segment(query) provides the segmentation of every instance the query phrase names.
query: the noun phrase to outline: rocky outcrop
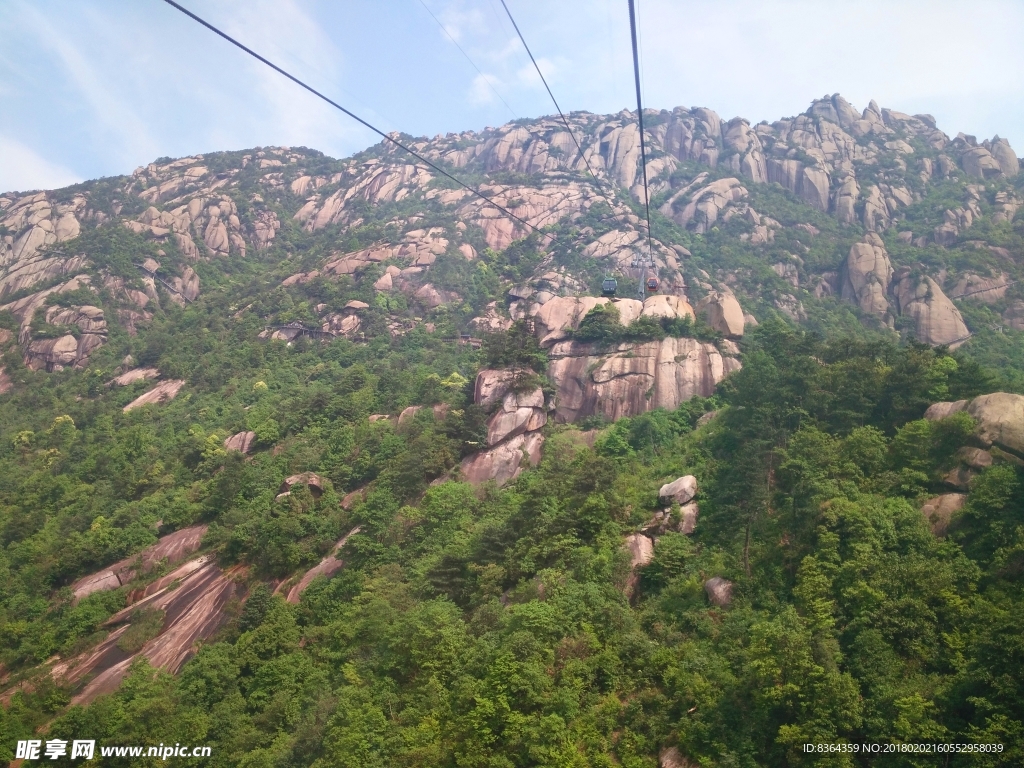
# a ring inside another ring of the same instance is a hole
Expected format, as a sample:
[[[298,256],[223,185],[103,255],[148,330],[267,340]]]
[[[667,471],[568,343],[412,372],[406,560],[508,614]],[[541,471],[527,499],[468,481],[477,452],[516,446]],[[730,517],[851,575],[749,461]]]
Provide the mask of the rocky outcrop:
[[[660,211],[680,225],[691,229],[698,234],[706,233],[716,224],[721,213],[730,205],[746,199],[749,193],[738,178],[727,178],[712,182],[691,192],[687,188],[677,193],[664,204]]]
[[[127,386],[138,381],[151,380],[159,377],[159,371],[155,368],[137,368],[125,372],[119,375],[110,381],[108,385],[121,386]]]
[[[744,318],[742,309],[734,295],[715,291],[710,293],[698,302],[695,308],[697,314],[703,317],[712,329],[730,338],[741,338],[744,331]]]
[[[692,475],[686,475],[662,486],[659,491],[659,499],[664,503],[675,503],[681,505],[686,504],[692,500],[697,492],[697,479]]]
[[[517,478],[525,465],[536,466],[540,460],[544,437],[539,431],[518,435],[498,445],[472,455],[463,460],[460,466],[462,478],[467,482],[477,485],[492,482],[499,486],[506,484]]]
[[[705,582],[704,587],[710,603],[715,606],[722,607],[728,606],[732,600],[733,583],[730,581],[721,577],[713,577]]]
[[[51,676],[60,683],[74,688],[87,681],[71,700],[73,705],[83,705],[117,689],[132,663],[138,658],[145,658],[156,668],[175,674],[194,654],[200,642],[212,636],[229,618],[225,609],[230,602],[244,596],[238,568],[225,573],[212,560],[204,557],[186,564],[150,585],[137,598],[134,592],[129,598],[129,606],[106,621],[105,626],[115,628],[98,646],[66,662],[60,662],[51,669]],[[136,652],[122,650],[122,639],[137,615],[153,614],[164,616],[163,624],[156,637],[148,641]]]
[[[927,500],[922,507],[921,511],[933,534],[939,537],[944,536],[953,515],[962,508],[967,498],[965,494],[957,493],[949,493]]]
[[[964,152],[961,159],[962,166],[967,175],[979,179],[987,179],[1004,175],[999,163],[985,147],[973,147]]]
[[[515,436],[539,430],[546,424],[547,416],[543,391],[539,387],[529,392],[509,392],[504,396],[501,406],[488,422],[487,446],[493,446]]]
[[[252,431],[244,431],[235,434],[225,439],[224,444],[225,449],[229,451],[236,451],[246,455],[251,451],[256,439],[256,434]]]
[[[322,495],[328,486],[324,479],[317,474],[312,472],[305,472],[287,477],[279,486],[277,498],[279,499],[290,494],[296,486],[306,486],[314,499],[319,499]]]
[[[182,529],[163,537],[155,544],[143,550],[138,554],[115,563],[100,571],[81,578],[71,585],[75,598],[79,599],[94,592],[115,589],[133,580],[138,574],[148,572],[162,562],[173,564],[179,562],[197,550],[207,529],[205,524]]]
[[[998,392],[977,397],[970,401],[965,400],[935,403],[929,407],[925,413],[925,418],[931,420],[940,420],[964,411],[977,420],[978,426],[975,432],[975,438],[981,447],[988,449],[994,447],[1024,459],[1024,396],[1010,393]]]
[[[343,561],[338,556],[339,552],[343,549],[351,537],[361,532],[361,526],[356,526],[341,538],[332,548],[330,553],[326,556],[315,566],[304,573],[300,579],[287,590],[286,599],[287,603],[298,604],[302,594],[313,580],[320,576],[328,578],[345,566]]]
[[[954,299],[964,299],[989,304],[997,303],[1004,298],[1010,283],[1006,274],[1001,272],[993,277],[985,277],[971,273],[963,273],[950,293],[950,297]]]
[[[185,384],[184,380],[169,380],[159,384],[153,389],[145,393],[134,400],[123,408],[124,413],[146,405],[153,404],[160,404],[168,402],[174,398]]]
[[[965,342],[970,334],[958,309],[942,291],[939,285],[931,277],[916,278],[908,274],[896,281],[893,287],[899,313],[903,316],[912,318],[916,324],[915,335],[918,340],[929,345],[948,345],[953,348]]]
[[[1024,457],[1024,396],[1020,395],[1000,392],[977,397],[967,405],[966,411],[979,422],[976,436],[984,447],[994,446],[1020,457]]]
[[[556,419],[561,422],[572,422],[593,415],[601,415],[612,420],[635,415],[657,408],[673,409],[693,396],[710,396],[718,383],[729,373],[740,368],[739,360],[723,355],[714,345],[688,338],[669,338],[660,341],[621,344],[610,351],[585,343],[569,341],[556,343],[550,350],[549,376],[556,390],[555,402]]]
[[[858,305],[864,312],[884,319],[888,315],[889,305],[886,297],[893,273],[893,269],[883,242],[879,236],[873,232],[869,232],[862,240],[851,247],[842,275],[841,290],[842,298]]]

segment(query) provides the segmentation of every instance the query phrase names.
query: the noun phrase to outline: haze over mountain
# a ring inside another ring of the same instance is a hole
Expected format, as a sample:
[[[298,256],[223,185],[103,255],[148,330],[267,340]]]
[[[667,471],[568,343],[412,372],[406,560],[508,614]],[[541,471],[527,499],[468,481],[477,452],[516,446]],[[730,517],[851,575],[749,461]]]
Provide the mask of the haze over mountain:
[[[756,123],[695,106],[645,112],[653,231],[648,248],[636,113],[570,113],[571,134],[557,117],[520,119],[486,130],[399,138],[529,224],[529,228],[383,141],[342,160],[309,148],[282,145],[154,160],[130,173],[54,190],[0,195],[0,584],[0,753],[43,727],[62,739],[86,731],[112,743],[210,743],[222,765],[621,765],[801,764],[803,743],[931,740],[1004,745],[992,764],[1013,765],[1024,753],[1017,645],[1024,500],[1024,174],[1007,138],[947,134],[933,115],[851,103],[838,94],[817,99],[799,116]],[[637,259],[652,259],[658,289],[640,299]]]

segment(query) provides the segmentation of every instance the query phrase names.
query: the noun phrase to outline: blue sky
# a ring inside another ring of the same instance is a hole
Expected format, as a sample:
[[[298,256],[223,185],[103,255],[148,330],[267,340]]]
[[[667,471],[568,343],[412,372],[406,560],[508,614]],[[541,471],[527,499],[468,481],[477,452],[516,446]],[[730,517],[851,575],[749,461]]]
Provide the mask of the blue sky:
[[[158,0],[0,0],[0,190],[49,188],[100,176],[126,173],[156,158],[263,145],[305,145],[341,157],[375,142],[377,138]],[[640,0],[645,106],[708,106],[727,119],[739,115],[756,121],[798,114],[816,97],[839,91],[860,109],[871,99],[903,112],[931,112],[947,134],[1004,135],[1024,155],[1024,48],[1019,41],[1024,5],[1016,0],[960,2],[904,0],[864,1]],[[551,113],[552,107],[497,0],[182,0],[184,4],[384,129],[429,136]],[[634,105],[626,0],[507,0],[564,109],[612,112]],[[478,73],[429,14],[426,5],[484,73]]]

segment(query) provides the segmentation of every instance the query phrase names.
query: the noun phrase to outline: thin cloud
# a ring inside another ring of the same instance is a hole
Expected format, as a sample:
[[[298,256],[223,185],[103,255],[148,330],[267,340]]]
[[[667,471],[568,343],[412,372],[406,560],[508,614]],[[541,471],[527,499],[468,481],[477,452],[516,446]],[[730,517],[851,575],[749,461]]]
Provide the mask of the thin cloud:
[[[72,170],[61,165],[51,162],[30,147],[13,138],[0,134],[0,155],[5,159],[0,165],[0,190],[15,191],[25,191],[33,189],[50,189],[64,187],[82,181],[81,177]]]

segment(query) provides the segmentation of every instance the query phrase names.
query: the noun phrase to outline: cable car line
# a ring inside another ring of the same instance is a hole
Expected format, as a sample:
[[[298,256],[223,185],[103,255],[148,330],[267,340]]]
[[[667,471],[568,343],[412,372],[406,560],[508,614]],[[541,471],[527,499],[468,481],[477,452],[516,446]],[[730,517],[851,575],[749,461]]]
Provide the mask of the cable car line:
[[[561,119],[577,148],[579,155],[583,160],[592,177],[599,183],[599,179],[593,170],[568,122],[530,49],[511,12],[504,0],[500,0],[519,38],[527,52],[538,74],[558,112]]]
[[[634,0],[628,0],[635,85],[637,101],[637,112],[640,136],[642,179],[643,179],[647,227],[647,234],[650,262],[650,267],[654,266],[653,246],[652,242],[650,208],[649,190],[646,166],[646,148],[645,144],[639,63],[635,6]],[[651,288],[645,285],[645,281],[641,278],[639,291],[641,300],[643,299],[645,288]],[[652,277],[647,283],[653,283],[652,290],[656,291],[658,287],[657,277]]]
[[[441,29],[478,73],[492,91],[508,109],[515,119],[519,119],[516,113],[500,94],[491,82],[489,78],[483,73],[454,37],[431,10],[424,0],[420,0],[420,3]]]
[[[342,112],[435,171],[454,182],[487,204],[542,236],[549,234],[496,203],[404,144],[331,99],[303,81],[254,51],[218,28],[182,6],[173,0],[163,0],[168,4],[301,87]]]

